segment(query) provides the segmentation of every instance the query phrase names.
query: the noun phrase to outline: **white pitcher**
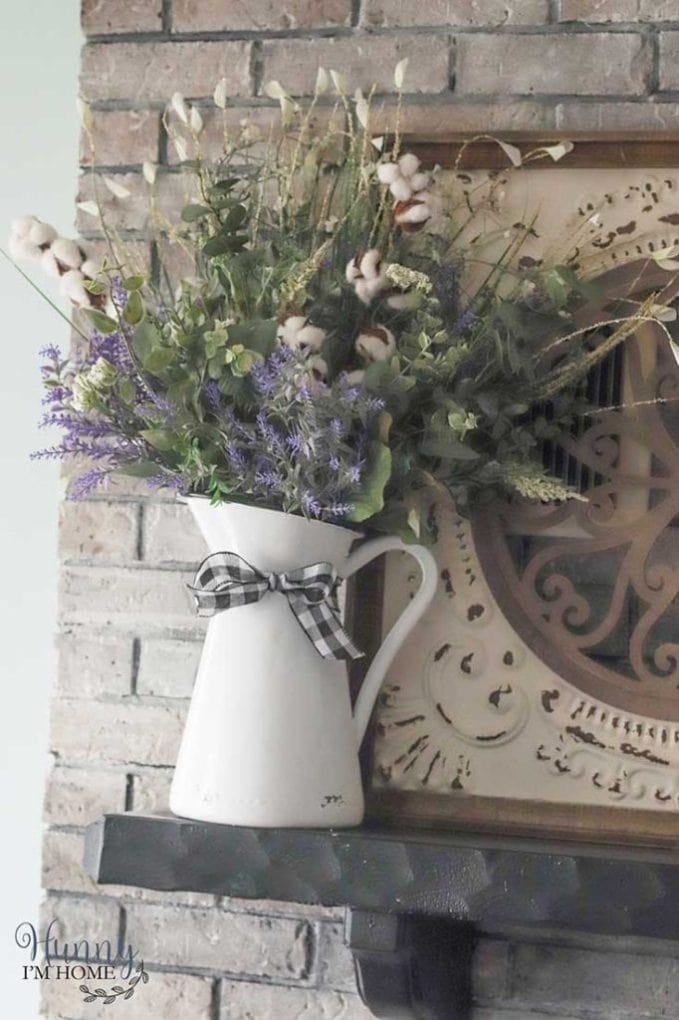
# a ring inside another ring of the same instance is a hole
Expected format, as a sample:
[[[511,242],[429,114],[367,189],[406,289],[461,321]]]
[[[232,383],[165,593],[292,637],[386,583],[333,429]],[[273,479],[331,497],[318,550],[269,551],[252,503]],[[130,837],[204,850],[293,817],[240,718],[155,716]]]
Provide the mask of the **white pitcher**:
[[[175,815],[212,822],[259,827],[338,827],[358,825],[363,819],[364,805],[358,753],[382,680],[399,647],[432,600],[437,584],[437,569],[432,555],[422,546],[404,544],[395,537],[375,538],[349,551],[359,535],[350,529],[269,510],[234,504],[211,506],[206,497],[189,497],[187,501],[207,542],[209,552],[233,551],[262,573],[280,573],[319,562],[329,562],[344,579],[382,553],[399,548],[416,558],[422,570],[422,585],[377,652],[368,671],[352,717],[346,662],[322,657],[302,629],[284,594],[270,591],[257,602],[222,611],[210,620],[171,790],[170,807]]]

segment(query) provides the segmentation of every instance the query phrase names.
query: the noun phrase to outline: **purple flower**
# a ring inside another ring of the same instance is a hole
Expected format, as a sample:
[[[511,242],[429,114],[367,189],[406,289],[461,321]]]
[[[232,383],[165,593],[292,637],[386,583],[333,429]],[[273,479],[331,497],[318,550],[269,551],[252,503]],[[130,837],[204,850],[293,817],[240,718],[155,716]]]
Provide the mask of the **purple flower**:
[[[154,489],[167,488],[178,492],[186,490],[189,486],[189,482],[187,478],[181,474],[173,474],[163,471],[158,474],[146,479],[146,484]]]
[[[52,362],[57,363],[61,360],[61,351],[55,344],[51,344],[42,347],[38,353],[40,357],[44,357]]]
[[[473,308],[469,307],[464,310],[454,323],[453,328],[453,333],[460,333],[465,331],[472,325],[476,318]]]
[[[118,276],[114,276],[111,280],[111,296],[113,303],[120,312],[127,306],[128,294],[123,283],[122,277]]]
[[[302,437],[298,432],[294,432],[287,435],[285,439],[285,443],[293,453],[299,454],[302,452],[304,444]]]
[[[337,471],[341,468],[341,463],[339,459],[335,454],[329,458],[328,464],[332,471]]]
[[[205,402],[210,410],[217,414],[221,401],[221,393],[218,381],[211,379],[203,385],[203,395]]]
[[[310,492],[305,492],[302,496],[302,505],[305,511],[311,516],[316,517],[320,517],[322,513],[322,507],[318,500]]]
[[[349,480],[353,483],[359,483],[361,479],[362,473],[362,463],[359,463],[350,465],[347,473]]]
[[[353,504],[349,503],[336,502],[329,505],[325,512],[327,516],[334,518],[345,518],[353,511]]]
[[[82,499],[98,487],[108,485],[109,481],[110,469],[102,468],[92,468],[74,480],[69,488],[68,499],[75,501]]]

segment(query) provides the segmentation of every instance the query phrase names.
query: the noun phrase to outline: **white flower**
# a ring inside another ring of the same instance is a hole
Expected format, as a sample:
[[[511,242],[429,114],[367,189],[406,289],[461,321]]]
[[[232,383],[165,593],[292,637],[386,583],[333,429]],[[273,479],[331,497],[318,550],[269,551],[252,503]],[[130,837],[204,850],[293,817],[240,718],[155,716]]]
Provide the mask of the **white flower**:
[[[358,254],[347,264],[345,273],[347,281],[353,284],[358,298],[365,304],[369,304],[373,298],[389,285],[382,269],[381,255],[378,249],[371,249],[363,254]]]
[[[188,125],[189,119],[189,110],[182,94],[178,91],[173,94],[171,101],[171,105],[179,119],[183,124]]]
[[[397,201],[407,201],[416,193],[428,188],[432,182],[432,175],[419,170],[420,164],[419,158],[412,153],[406,153],[395,163],[382,163],[378,165],[377,170],[378,178],[381,183],[388,185],[390,192]]]
[[[279,327],[277,335],[279,341],[294,350],[309,351],[319,351],[326,337],[325,330],[311,324],[306,316],[289,316]]]
[[[396,349],[396,343],[393,334],[385,326],[365,327],[357,338],[355,344],[356,350],[361,357],[370,362],[386,360],[394,354]]]
[[[84,286],[85,277],[81,271],[77,269],[70,269],[62,275],[61,279],[60,288],[62,295],[68,299],[74,304],[79,307],[88,307],[90,304],[90,296]]]
[[[116,370],[113,364],[103,357],[99,357],[89,371],[89,379],[92,385],[101,391],[110,388],[116,380],[117,375]]]
[[[361,369],[357,369],[344,373],[343,377],[347,384],[353,386],[361,385],[363,382],[365,374],[365,370]]]
[[[82,253],[79,247],[75,241],[60,237],[58,237],[52,242],[51,249],[54,256],[61,264],[69,269],[78,269],[81,265],[83,261]]]

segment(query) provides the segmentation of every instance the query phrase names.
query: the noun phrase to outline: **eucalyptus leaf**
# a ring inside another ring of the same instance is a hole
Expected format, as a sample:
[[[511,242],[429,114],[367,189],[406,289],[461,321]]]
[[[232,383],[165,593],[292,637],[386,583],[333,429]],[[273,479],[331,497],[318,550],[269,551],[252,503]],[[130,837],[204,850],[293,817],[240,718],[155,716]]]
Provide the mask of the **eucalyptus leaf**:
[[[346,519],[352,522],[359,523],[368,519],[381,511],[384,506],[384,491],[391,475],[392,463],[391,450],[381,442],[373,441],[368,444],[367,451],[367,467],[362,491],[359,496],[353,498],[353,509]]]
[[[130,325],[137,326],[142,320],[145,313],[144,303],[139,290],[132,290],[129,294],[127,303],[123,312],[123,319]]]
[[[86,315],[92,322],[96,329],[101,333],[107,335],[116,332],[119,327],[118,322],[104,313],[96,309],[84,309]]]
[[[145,365],[153,349],[161,345],[162,337],[158,328],[150,319],[146,318],[136,327],[132,342],[132,348],[142,365]]]
[[[182,209],[181,214],[181,218],[184,222],[191,223],[199,221],[212,213],[212,209],[208,206],[199,204],[189,204]]]
[[[172,432],[158,428],[141,430],[140,434],[144,440],[156,449],[163,451],[169,451],[175,449],[177,444],[177,435]]]
[[[140,460],[122,466],[115,469],[115,473],[133,477],[146,478],[158,475],[160,470],[159,465],[155,462],[147,460]]]
[[[160,347],[152,350],[144,362],[144,368],[148,371],[154,374],[161,373],[171,365],[175,359],[175,351],[170,348],[164,348]]]

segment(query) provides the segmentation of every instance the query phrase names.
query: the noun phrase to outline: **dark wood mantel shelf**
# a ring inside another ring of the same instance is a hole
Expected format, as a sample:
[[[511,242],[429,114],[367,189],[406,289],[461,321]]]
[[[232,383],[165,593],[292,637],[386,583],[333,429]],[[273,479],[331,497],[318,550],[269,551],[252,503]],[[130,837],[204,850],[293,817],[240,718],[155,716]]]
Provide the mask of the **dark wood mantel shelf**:
[[[359,987],[366,1003],[378,1017],[424,1017],[461,1020],[468,1015],[469,965],[475,933],[572,932],[645,939],[645,952],[679,938],[679,850],[510,838],[365,828],[346,830],[255,829],[208,824],[170,816],[107,815],[87,829],[85,867],[99,883],[139,886],[156,890],[200,892],[254,899],[267,899],[348,907],[347,941],[355,956]]]

